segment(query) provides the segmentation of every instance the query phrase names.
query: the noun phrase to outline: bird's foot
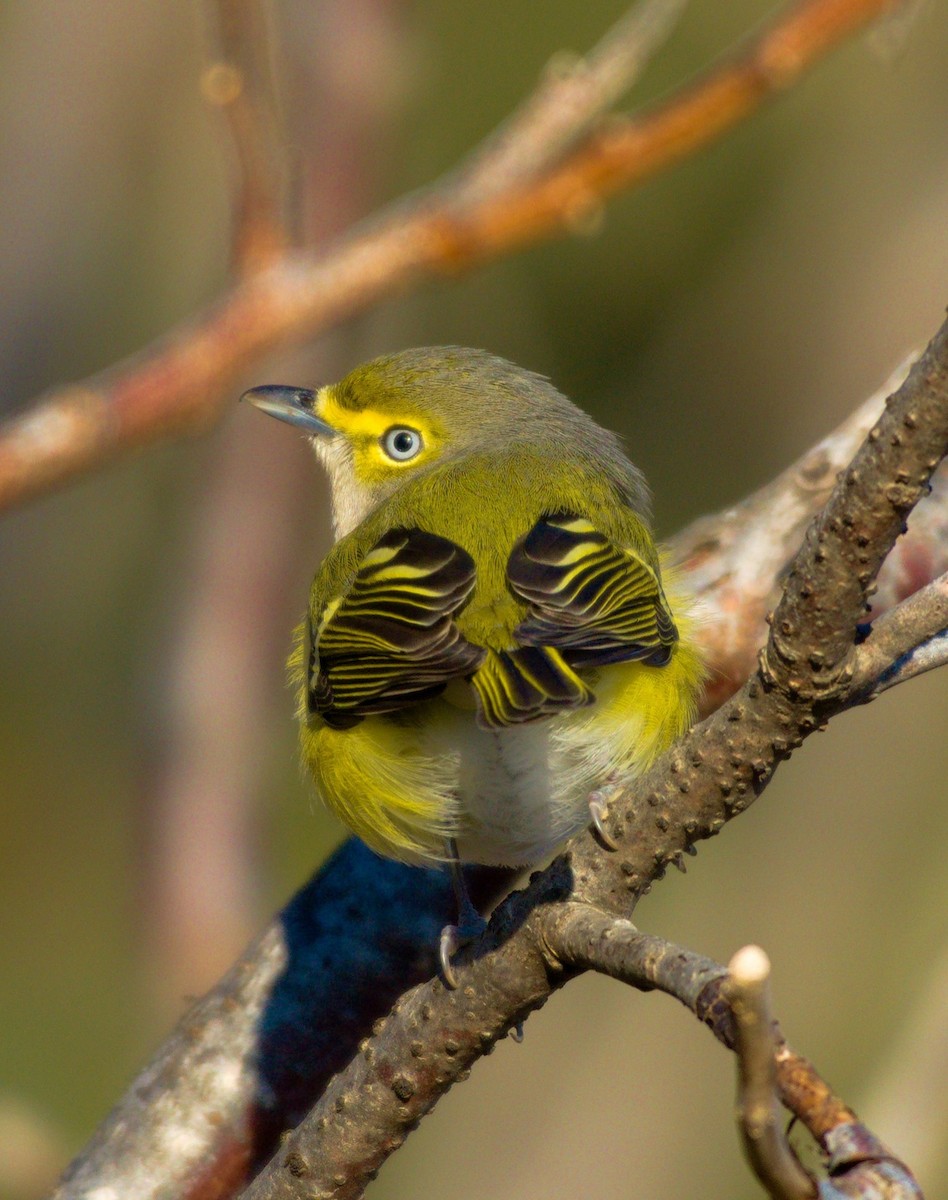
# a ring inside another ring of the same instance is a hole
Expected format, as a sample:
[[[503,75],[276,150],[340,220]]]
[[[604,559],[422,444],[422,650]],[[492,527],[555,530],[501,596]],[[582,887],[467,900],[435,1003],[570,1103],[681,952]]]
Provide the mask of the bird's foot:
[[[487,922],[473,910],[465,915],[460,925],[447,925],[441,931],[439,946],[439,959],[443,979],[447,987],[454,991],[458,986],[458,981],[451,962],[452,957],[458,950],[476,940],[487,929]]]
[[[604,823],[608,813],[608,806],[605,791],[595,791],[589,795],[588,804],[591,823],[604,847],[611,851],[617,851],[620,847],[606,829]]]

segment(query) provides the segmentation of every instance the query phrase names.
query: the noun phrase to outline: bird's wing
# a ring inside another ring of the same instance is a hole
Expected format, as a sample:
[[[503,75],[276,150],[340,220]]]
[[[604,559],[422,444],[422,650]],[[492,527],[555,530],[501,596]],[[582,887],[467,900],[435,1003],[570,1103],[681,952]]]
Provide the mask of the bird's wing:
[[[463,549],[444,538],[416,529],[395,529],[385,534],[362,559],[354,578],[343,595],[332,600],[310,625],[307,659],[307,702],[309,710],[336,728],[350,727],[369,714],[388,713],[439,694],[451,679],[473,673],[485,652],[464,639],[453,620],[474,589],[474,562]]]
[[[516,647],[500,651],[490,650],[471,681],[477,695],[479,724],[488,728],[501,728],[591,704],[596,697],[578,670],[637,660],[658,667],[668,663],[678,635],[656,571],[634,550],[621,547],[598,530],[587,518],[559,513],[542,519],[513,548],[506,568],[510,589],[529,606],[527,615],[513,631]]]
[[[668,663],[678,634],[656,571],[634,551],[615,544],[584,517],[562,514],[543,518],[513,548],[506,571],[512,590],[529,604],[529,613],[514,632],[520,645],[555,648],[573,670],[636,660],[658,667]]]

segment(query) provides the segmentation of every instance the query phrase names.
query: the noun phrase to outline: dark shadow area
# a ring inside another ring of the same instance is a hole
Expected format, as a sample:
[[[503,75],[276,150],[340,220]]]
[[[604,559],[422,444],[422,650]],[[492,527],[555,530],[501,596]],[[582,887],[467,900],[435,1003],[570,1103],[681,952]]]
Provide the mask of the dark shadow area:
[[[330,1078],[352,1058],[359,1043],[405,990],[433,976],[437,970],[437,948],[441,927],[455,919],[455,901],[447,871],[419,869],[379,857],[354,838],[347,841],[286,907],[281,916],[288,954],[287,966],[273,988],[260,1023],[257,1096],[253,1116],[253,1172],[272,1156],[281,1132],[297,1124],[312,1106]],[[479,867],[464,869],[472,900],[481,911],[487,911],[511,889],[518,873],[511,870]]]

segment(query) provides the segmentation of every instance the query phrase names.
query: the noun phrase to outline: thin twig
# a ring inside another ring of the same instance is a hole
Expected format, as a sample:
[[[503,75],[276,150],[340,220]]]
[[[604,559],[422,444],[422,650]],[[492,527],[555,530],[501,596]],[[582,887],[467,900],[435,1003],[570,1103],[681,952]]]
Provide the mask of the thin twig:
[[[729,970],[711,959],[637,929],[630,921],[615,917],[589,905],[573,903],[548,912],[543,929],[544,944],[554,961],[566,968],[594,970],[640,989],[657,989],[679,1001],[702,1022],[727,1049],[736,1050],[737,1038],[733,1011],[727,993]],[[812,1066],[778,1037],[775,1054],[777,1086],[781,1103],[821,1142],[830,1130],[856,1121],[855,1113],[831,1091]]]
[[[289,175],[283,152],[286,140],[281,136],[272,66],[272,32],[268,6],[261,0],[204,0],[205,15],[208,28],[208,61],[201,79],[201,91],[209,104],[221,110],[227,120],[238,167],[238,177],[234,192],[232,264],[239,273],[253,273],[277,259],[286,250],[289,240],[285,224],[287,202],[285,194]]]
[[[740,1035],[729,970],[709,959],[659,937],[637,930],[632,923],[585,904],[570,903],[549,908],[544,912],[539,936],[551,971],[561,974],[591,969],[643,990],[656,988],[680,1001],[729,1049],[738,1051]],[[810,1062],[787,1045],[776,1024],[767,1019],[758,1028],[773,1031],[756,1045],[761,1054],[754,1067],[768,1111],[763,1120],[778,1133],[776,1118],[769,1108],[776,1094],[783,1106],[795,1116],[821,1146],[831,1175],[818,1186],[823,1200],[842,1200],[846,1196],[872,1200],[883,1190],[890,1200],[920,1200],[920,1191],[911,1172],[858,1119],[852,1109],[835,1095]],[[779,1167],[795,1176],[801,1190],[782,1194],[812,1196],[813,1190],[790,1164]],[[775,1151],[782,1158],[786,1150]]]
[[[477,205],[456,206],[463,193],[463,170],[415,199],[401,202],[320,254],[286,253],[269,268],[236,282],[210,306],[134,357],[84,381],[46,393],[0,431],[0,511],[44,493],[145,444],[202,430],[218,418],[241,374],[282,343],[307,339],[428,278],[457,272],[573,225],[608,195],[639,182],[713,140],[785,88],[847,36],[905,0],[805,0],[792,6],[738,55],[645,116],[596,132],[546,176]]]
[[[569,225],[619,190],[640,182],[712,141],[757,110],[768,99],[792,86],[815,61],[874,18],[899,7],[904,0],[804,0],[789,7],[775,23],[690,87],[677,92],[670,101],[641,116],[614,121],[594,134],[559,166],[536,181],[479,208],[457,228],[446,222],[445,237],[451,239],[451,255],[458,265],[489,258]]]
[[[768,957],[758,946],[747,946],[735,954],[729,962],[727,991],[734,1016],[738,1065],[738,1119],[747,1156],[757,1177],[774,1200],[812,1200],[816,1193],[813,1181],[802,1168],[783,1132],[776,1091],[775,1041],[768,991],[770,964]]]
[[[482,146],[465,166],[457,207],[480,204],[535,179],[542,168],[547,168],[631,88],[656,52],[664,43],[689,0],[638,0],[585,58],[559,54],[551,61],[537,90]]]
[[[873,699],[892,686],[924,673],[948,662],[948,573],[944,573],[872,623],[868,638],[855,654],[853,693]]]
[[[148,770],[143,775],[145,917],[153,998],[180,1009],[180,995],[206,987],[237,954],[265,915],[258,910],[260,773],[273,728],[264,699],[281,686],[288,631],[296,619],[294,591],[304,538],[311,553],[314,514],[292,500],[312,476],[312,457],[302,444],[236,421],[225,428],[212,453],[200,502],[193,506],[191,561],[175,624],[154,672],[158,685],[145,693],[140,729]],[[225,109],[238,153],[240,196],[233,252],[235,273],[251,273],[282,238],[282,180],[289,174],[270,84],[268,14],[259,0],[206,0],[207,20],[220,25],[220,36],[212,39],[210,71],[239,71],[240,95]],[[366,96],[333,86],[323,70],[318,87],[299,96],[311,121],[304,151],[333,182],[333,187],[310,190],[309,222],[322,230],[359,219],[365,211],[375,142],[393,119],[383,91]],[[359,21],[350,21],[351,0],[325,0],[313,27],[345,62],[361,59],[369,46],[381,56],[397,29],[372,18],[384,4],[379,0],[363,5]],[[310,366],[327,379],[342,365],[339,337],[323,339]],[[338,125],[348,131],[344,140],[334,134]]]

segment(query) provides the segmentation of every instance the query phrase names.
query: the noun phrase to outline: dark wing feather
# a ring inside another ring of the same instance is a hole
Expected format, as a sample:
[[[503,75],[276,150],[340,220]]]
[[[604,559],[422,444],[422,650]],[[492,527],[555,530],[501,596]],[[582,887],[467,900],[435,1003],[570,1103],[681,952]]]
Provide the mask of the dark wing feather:
[[[555,647],[573,669],[639,660],[655,666],[667,664],[678,635],[657,575],[636,553],[617,546],[586,518],[562,514],[542,518],[512,550],[507,571],[511,588],[528,603],[531,612],[515,631],[521,645]]]
[[[369,714],[388,713],[439,694],[451,679],[470,675],[482,661],[484,651],[463,639],[453,619],[474,591],[475,563],[464,550],[448,540],[417,529],[396,529],[383,536],[364,558],[348,591],[325,609],[313,634],[311,628],[308,661],[308,707],[336,728],[347,728]]]

